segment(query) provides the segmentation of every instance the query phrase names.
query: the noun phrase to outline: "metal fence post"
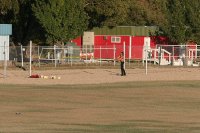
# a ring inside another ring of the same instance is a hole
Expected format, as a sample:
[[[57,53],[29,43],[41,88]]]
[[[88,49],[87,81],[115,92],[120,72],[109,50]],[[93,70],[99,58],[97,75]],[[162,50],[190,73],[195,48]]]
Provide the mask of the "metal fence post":
[[[145,63],[146,61],[145,72],[147,76],[147,68],[148,60],[147,62],[148,58],[147,55],[148,57],[148,52],[147,48],[148,50],[148,45],[146,45],[145,48],[145,61],[146,59]]]
[[[129,36],[129,68],[130,66],[130,62],[132,54],[132,36]]]
[[[70,53],[71,57],[70,55],[71,59],[71,67],[72,65],[72,61],[73,57],[72,59],[73,53],[73,47],[72,45],[70,50],[71,54]]]
[[[8,77],[7,76],[7,65],[6,52],[6,42],[4,42],[4,53],[3,51],[4,57],[4,78]]]
[[[101,65],[101,45],[100,47],[100,67]]]
[[[55,67],[57,67],[57,62],[56,49],[56,45],[54,45],[54,57],[55,63]]]
[[[154,49],[154,65],[156,65],[156,55],[157,57],[156,50],[158,49]]]
[[[69,64],[70,57],[69,50],[69,46],[67,46],[67,52],[68,50],[67,59],[67,63]]]
[[[38,55],[37,53],[38,57],[38,62],[40,68],[40,61],[39,57],[40,51],[40,47],[38,45]]]
[[[116,64],[116,49],[114,44],[114,50],[113,48],[114,54],[114,67]]]
[[[126,64],[125,60],[126,56],[126,52],[125,47],[126,49],[125,45],[125,41],[123,45],[124,57],[124,70],[126,66],[125,64]]]
[[[24,66],[23,59],[23,48],[21,44],[21,58],[22,68]]]
[[[29,61],[30,60],[29,64],[30,63],[29,67],[31,68],[29,68],[30,72],[29,71],[30,75],[29,73],[30,77],[32,74],[32,41],[30,41],[30,53],[29,53],[30,55],[29,59],[30,57]]]
[[[87,57],[88,59],[87,55],[88,57],[87,50],[87,45],[85,45],[86,47],[86,67],[87,65]]]
[[[39,50],[38,56],[39,64],[39,68],[40,66],[40,50]],[[40,48],[38,45],[38,49]]]
[[[173,54],[172,52],[173,55],[172,60],[173,58],[172,62],[172,65],[174,65],[175,58],[174,57],[174,47],[173,45],[172,50]]]
[[[131,59],[132,53],[131,55],[132,50],[132,46],[129,46],[129,68],[130,66]]]
[[[159,49],[159,65],[161,65],[161,59],[162,57],[161,58],[162,54],[161,51],[162,53],[162,46],[160,46]]]

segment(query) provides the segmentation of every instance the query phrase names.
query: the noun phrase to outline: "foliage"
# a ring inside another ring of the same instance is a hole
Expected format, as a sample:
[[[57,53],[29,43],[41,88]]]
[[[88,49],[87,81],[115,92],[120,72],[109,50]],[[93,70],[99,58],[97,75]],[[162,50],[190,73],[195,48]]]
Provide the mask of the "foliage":
[[[23,1],[21,0],[21,4],[20,2],[19,5],[20,9],[18,15],[17,13],[15,21],[13,25],[13,29],[14,33],[13,34],[15,38],[14,37],[14,41],[18,42],[17,41],[17,40],[23,44],[26,45],[29,41],[30,40],[34,40],[32,41],[37,42],[37,37],[40,41],[44,41],[43,36],[42,34],[38,34],[38,33],[43,32],[40,25],[39,24],[36,19],[33,15],[33,13],[31,9],[31,5],[33,2],[33,0],[25,0]]]
[[[128,11],[129,5],[130,0],[86,0],[86,5],[85,9],[89,16],[90,17],[89,22],[89,28],[92,28],[98,26],[98,27],[105,26],[115,26],[123,24],[123,22],[127,20],[128,15]]]
[[[39,0],[41,1],[33,0],[0,0],[0,23],[13,23],[13,41],[21,43],[24,45],[30,40],[37,42],[57,43],[67,41],[83,34],[83,31],[96,27],[125,25],[130,26],[158,26],[160,29],[159,35],[167,36],[174,42],[179,44],[184,43],[189,40],[193,40],[200,44],[200,0],[194,0],[190,1],[184,0]]]
[[[37,42],[39,42],[43,41],[43,37],[42,34],[37,34],[43,31],[33,15],[31,8],[31,4],[33,3],[33,0],[1,0],[0,3],[0,8],[1,12],[0,17],[0,22],[3,23],[12,23],[13,25],[13,32],[12,41],[16,43],[21,43],[24,45],[26,45],[30,39],[35,41],[38,40]]]
[[[0,23],[12,22],[14,17],[15,17],[15,16],[19,11],[20,10],[19,3],[17,0],[1,0],[0,3]]]
[[[76,37],[82,34],[83,32],[87,27],[87,17],[85,13],[84,12],[83,4],[84,4],[82,0],[75,0],[77,1],[71,0],[42,0],[40,1],[35,1],[35,2],[32,9],[33,9],[34,14],[45,31],[45,34],[48,40],[48,42],[55,43],[67,41]]]
[[[199,29],[200,19],[199,11],[200,1],[198,0],[191,1],[177,0],[161,0],[163,1],[155,0],[142,0],[140,1],[136,0],[132,0],[130,8],[128,15],[129,15],[128,19],[125,24],[128,25],[148,25],[146,26],[154,25],[159,26],[160,30],[159,34],[164,35],[169,37],[171,41],[178,43],[184,43],[189,40],[193,40],[199,42],[200,42],[199,37],[199,33],[200,27]]]

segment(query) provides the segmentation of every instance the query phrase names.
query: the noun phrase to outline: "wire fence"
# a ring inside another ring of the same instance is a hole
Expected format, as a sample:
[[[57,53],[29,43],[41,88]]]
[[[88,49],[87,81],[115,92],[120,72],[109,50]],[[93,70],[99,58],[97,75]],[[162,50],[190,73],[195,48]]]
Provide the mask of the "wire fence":
[[[30,61],[30,57],[33,67],[41,68],[50,67],[73,67],[78,66],[82,67],[87,66],[97,66],[95,67],[103,66],[107,66],[105,67],[111,66],[113,67],[118,66],[117,58],[121,51],[124,51],[125,55],[126,63],[126,67],[143,66],[146,60],[150,65],[157,65],[180,66],[200,66],[200,46],[196,45],[156,45],[155,47],[145,46],[133,46],[129,47],[129,46],[125,44],[123,45],[100,46],[96,45],[95,47],[82,47],[68,45],[66,46],[31,46],[33,47],[27,46],[18,46],[0,47],[0,52],[1,68],[5,65],[5,60],[7,60],[8,64],[6,64],[8,67],[15,66],[20,66],[28,68]],[[31,49],[31,55],[30,52],[30,47]]]

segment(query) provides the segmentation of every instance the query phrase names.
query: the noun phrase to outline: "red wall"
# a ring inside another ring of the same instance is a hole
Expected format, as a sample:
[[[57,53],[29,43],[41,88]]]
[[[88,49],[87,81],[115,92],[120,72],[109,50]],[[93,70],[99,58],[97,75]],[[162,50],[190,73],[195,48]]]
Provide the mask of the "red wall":
[[[106,39],[105,36],[97,36],[99,35],[95,36],[95,40],[94,45],[95,43],[95,48],[99,48],[100,46],[106,48],[113,48],[115,45],[116,49],[116,56],[118,56],[119,55],[122,50],[123,52],[123,45],[125,41],[126,50],[125,51],[126,58],[129,58],[129,50],[130,38],[131,40],[131,58],[134,59],[142,59],[143,52],[144,38],[146,37],[142,36],[120,36],[121,38],[121,42],[119,43],[112,43],[111,41],[111,37],[113,36],[106,36]],[[106,50],[102,49],[102,58],[109,58],[113,59],[113,54],[114,56],[113,50]],[[153,39],[152,38],[150,44],[151,48],[155,48],[156,44],[155,40]],[[94,56],[97,58],[99,58],[100,53],[98,52],[101,50],[95,50],[94,52]]]
[[[70,41],[72,42],[76,44],[76,45],[81,47],[82,45],[82,37],[78,37]]]
[[[143,49],[144,41],[144,37],[132,37],[132,47],[131,58],[136,59],[142,59]]]
[[[96,48],[98,49],[94,50],[94,57],[96,58],[100,58],[100,50],[99,50],[101,46],[101,56],[102,58],[106,58],[113,59],[114,57],[114,47],[116,48],[116,52],[115,54],[116,58],[120,53],[122,50],[123,52],[123,43],[125,42],[126,47],[129,46],[129,36],[121,36],[120,35],[121,39],[120,43],[115,43],[111,42],[111,36],[102,36],[100,35],[98,36],[99,35],[95,36],[94,45],[95,43],[95,48]],[[128,48],[126,48],[126,52],[125,53],[127,58],[128,56]]]
[[[121,53],[119,52],[123,51],[123,47],[124,41],[126,46],[125,57],[128,58],[129,58],[129,51],[130,37],[132,41],[131,48],[132,46],[131,53],[131,58],[134,59],[142,59],[143,52],[144,38],[146,37],[142,36],[120,36],[121,38],[121,42],[119,43],[112,43],[110,38],[114,36],[110,36],[96,35],[94,41],[94,58],[100,58],[100,53],[101,55],[101,58],[109,59],[113,59],[114,57],[114,51],[113,49],[115,45],[116,50],[116,54],[115,52],[116,57]],[[160,42],[166,44],[163,42],[167,42],[165,37],[151,37],[151,41],[150,44],[151,48],[155,48],[157,43]],[[82,46],[82,37],[79,37],[71,41],[75,43],[79,46]],[[101,49],[101,54],[100,52],[100,47]],[[116,37],[118,37],[117,35]]]

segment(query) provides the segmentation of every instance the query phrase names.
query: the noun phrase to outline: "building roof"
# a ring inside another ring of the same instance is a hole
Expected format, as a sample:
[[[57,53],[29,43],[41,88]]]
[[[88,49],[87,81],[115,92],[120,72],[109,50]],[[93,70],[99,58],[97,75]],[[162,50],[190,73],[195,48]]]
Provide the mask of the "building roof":
[[[0,35],[12,35],[12,24],[0,24]]]
[[[155,35],[156,32],[160,30],[159,29],[157,26],[118,26],[116,27],[111,27],[113,28],[108,27],[96,28],[92,29],[92,33],[93,31],[95,35],[122,35],[137,36],[148,36]]]

